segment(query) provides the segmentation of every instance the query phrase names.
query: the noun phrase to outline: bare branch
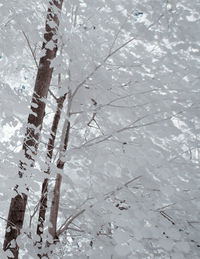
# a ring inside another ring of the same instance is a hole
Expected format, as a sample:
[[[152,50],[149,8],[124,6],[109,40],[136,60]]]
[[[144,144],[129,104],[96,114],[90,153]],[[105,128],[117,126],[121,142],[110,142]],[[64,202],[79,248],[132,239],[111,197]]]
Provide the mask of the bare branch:
[[[179,155],[175,156],[168,160],[168,162],[174,161],[175,160],[179,158],[180,158],[181,155],[189,153],[194,150],[199,149],[200,147],[196,146],[196,147],[189,148],[185,151],[181,152]]]
[[[57,101],[58,101],[58,99],[53,93],[50,89],[48,91],[53,98]]]
[[[89,140],[81,145],[77,147],[72,147],[72,149],[80,149],[84,147],[85,148],[92,146],[96,144],[98,144],[110,139],[111,138],[116,134],[126,131],[134,129],[136,129],[144,127],[149,126],[165,121],[170,120],[174,117],[175,117],[180,114],[181,114],[186,110],[183,110],[176,113],[177,114],[169,115],[168,117],[161,119],[145,123],[137,125],[134,125],[138,122],[149,116],[150,115],[146,115],[140,118],[139,118],[132,123],[128,125],[127,126],[120,129],[116,130],[113,132],[103,136],[98,136],[94,138]]]
[[[96,113],[94,112],[91,119],[90,120],[87,124],[89,127],[93,127],[90,125],[93,120],[95,119]]]
[[[112,191],[107,193],[108,194],[104,194],[105,198],[106,199],[107,199],[111,196],[115,194],[115,193],[120,191],[121,190],[126,187],[127,189],[129,185],[133,182],[141,178],[143,176],[140,176],[142,175],[138,176],[130,180],[122,185],[117,187],[116,189]]]
[[[101,132],[102,135],[104,135],[104,134],[99,125],[95,118],[96,116],[96,112],[94,112],[91,119],[90,120],[87,124],[88,126],[89,127],[97,129]],[[92,125],[91,124],[93,120],[96,125],[96,127]]]
[[[16,224],[15,224],[8,220],[0,216],[0,220],[1,219],[5,221],[10,223],[8,224],[10,224],[16,228],[17,229],[19,229]]]
[[[156,211],[159,211],[167,208],[171,206],[176,205],[176,203],[173,203],[166,205],[160,208],[156,209]]]
[[[115,131],[109,134],[105,135],[103,136],[105,137],[99,136],[94,138],[90,140],[89,140],[80,146],[79,147],[75,147],[75,149],[79,149],[83,147],[89,147],[95,144],[98,144],[105,141],[106,140],[110,139],[114,134],[119,133],[128,129],[137,128],[138,126],[134,124],[136,123],[148,116],[149,115],[146,115],[144,116],[140,118],[139,118],[129,125],[125,127]]]
[[[144,103],[139,105],[127,106],[119,106],[112,104],[115,102],[119,101],[123,99],[130,98],[130,97],[142,94],[150,93],[151,92],[157,91],[161,90],[159,88],[155,88],[155,89],[148,90],[140,92],[137,92],[129,94],[119,97],[115,98],[112,100],[104,104],[99,104],[96,108],[92,109],[87,109],[83,111],[79,111],[71,112],[70,115],[80,114],[90,112],[96,112],[103,108],[107,106],[113,107],[126,108],[134,108],[139,107],[150,104],[151,102]],[[124,84],[127,85],[131,83],[130,81],[126,83]],[[155,101],[154,102],[155,104]]]
[[[111,45],[110,49],[108,54],[101,63],[97,66],[95,68],[82,82],[78,84],[78,85],[74,91],[72,95],[72,99],[73,98],[81,87],[81,86],[85,84],[88,79],[93,76],[96,71],[103,66],[108,59],[119,51],[130,43],[134,40],[135,40],[135,37],[130,38],[130,39],[121,45],[117,48],[115,50],[111,51],[118,37],[121,30],[126,22],[127,21],[125,21],[120,28],[115,37],[112,44]],[[159,21],[163,16],[163,14],[161,14],[156,22],[160,22]],[[152,23],[147,29],[149,30],[151,27],[155,25],[155,23]]]
[[[35,54],[32,48],[29,40],[28,37],[22,29],[22,32],[27,42],[28,46],[30,50],[35,63],[36,67],[39,68],[36,58]]]
[[[83,209],[73,216],[72,215],[65,220],[65,221],[57,231],[57,233],[56,233],[58,237],[65,231],[67,230],[71,230],[81,232],[85,232],[82,230],[80,230],[76,228],[75,229],[68,226],[71,224],[73,224],[73,221],[87,210],[86,208],[84,209]],[[119,186],[114,190],[110,192],[103,195],[104,199],[105,200],[109,198],[111,196],[115,194],[124,188],[128,188],[131,183],[141,178],[142,176],[140,175],[128,181],[121,186]],[[94,205],[95,204],[91,205],[90,205],[88,209],[91,209]],[[87,199],[87,201],[93,199],[91,198],[89,199]],[[84,201],[83,205],[85,203]]]
[[[68,230],[70,230],[79,232],[83,232],[85,231],[80,229],[69,227],[68,226]]]
[[[174,225],[175,225],[175,223],[172,218],[163,211],[159,211],[162,216],[164,217]]]
[[[123,25],[122,23],[119,29],[115,35],[115,36],[112,43],[110,47],[110,53],[115,44],[119,35],[121,32],[123,28],[127,22],[127,21],[130,17],[132,15],[132,11],[126,18],[124,22],[123,21]]]
[[[111,52],[109,52],[109,53],[99,65],[95,67],[93,71],[86,76],[86,78],[80,83],[78,85],[74,91],[72,95],[72,99],[75,96],[78,91],[82,86],[83,85],[86,83],[89,78],[93,76],[96,72],[97,71],[101,68],[108,59],[120,50],[130,43],[136,38],[134,37],[131,38],[131,39],[127,41]]]
[[[73,216],[68,220],[64,226],[63,225],[58,229],[57,234],[58,238],[64,231],[66,231],[71,223],[78,217],[85,212],[85,209],[82,210]]]
[[[31,228],[32,220],[33,218],[37,212],[39,208],[40,202],[42,201],[39,201],[34,208],[33,214],[31,215],[30,216],[29,224],[29,228]]]
[[[138,176],[130,180],[124,184],[125,187],[129,187],[127,186],[133,182],[133,181],[137,180],[143,176]]]

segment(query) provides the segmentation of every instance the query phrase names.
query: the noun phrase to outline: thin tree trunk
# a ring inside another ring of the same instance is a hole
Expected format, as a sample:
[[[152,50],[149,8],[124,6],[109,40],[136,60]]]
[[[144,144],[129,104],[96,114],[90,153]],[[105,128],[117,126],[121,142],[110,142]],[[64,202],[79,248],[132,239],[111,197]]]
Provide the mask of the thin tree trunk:
[[[66,95],[66,93],[64,96],[60,97],[57,101],[57,106],[56,113],[55,113],[51,129],[51,133],[50,137],[48,141],[47,152],[47,157],[48,169],[45,173],[49,174],[50,167],[49,165],[51,162],[53,154],[54,144],[55,146],[55,141],[58,125],[60,120],[60,116],[62,111],[64,100],[65,102]],[[44,225],[45,218],[47,206],[47,202],[48,182],[48,178],[45,178],[43,182],[41,194],[40,204],[39,211],[38,222],[37,229],[37,233],[39,236],[40,238],[40,242],[39,240],[40,246],[38,247],[41,247],[42,243],[42,237]]]
[[[62,177],[61,173],[64,167],[65,163],[65,155],[67,148],[69,140],[70,124],[69,117],[70,119],[70,112],[71,108],[72,100],[71,90],[69,89],[68,93],[68,97],[67,112],[65,121],[63,126],[61,139],[60,144],[60,151],[59,158],[57,162],[57,168],[59,172],[57,173],[56,180],[53,192],[53,197],[51,205],[50,213],[49,226],[48,230],[53,240],[53,243],[57,242],[58,238],[57,233],[57,222],[59,206],[60,194],[60,189],[61,185]],[[47,243],[47,247],[48,246],[52,245],[48,242]]]
[[[57,232],[57,222],[59,206],[60,194],[60,190],[62,178],[62,175],[59,173],[57,173],[56,180],[53,192],[53,197],[51,205],[50,214],[50,218],[49,220],[50,224],[48,229],[49,233],[53,239],[54,244],[58,239]],[[70,126],[70,122],[68,121],[66,121],[67,125],[66,126],[64,125],[65,132],[64,130],[63,134],[64,132],[64,143],[60,143],[63,147],[60,157],[57,162],[57,167],[59,170],[63,170],[65,162],[63,160],[63,153],[66,151],[68,143],[69,137]]]
[[[46,54],[41,58],[39,62],[39,66],[36,78],[33,96],[32,97],[31,112],[29,113],[27,126],[24,140],[23,144],[24,156],[24,161],[20,161],[19,177],[23,177],[27,167],[29,166],[33,166],[34,162],[34,158],[37,152],[38,146],[38,142],[42,125],[43,120],[45,111],[45,101],[48,92],[53,70],[50,66],[51,60],[56,57],[57,47],[57,40],[53,39],[53,37],[57,32],[59,24],[59,19],[58,14],[62,7],[63,0],[52,0],[49,5],[45,28],[46,32],[44,35],[44,40],[42,48],[43,50],[49,42],[52,41],[54,42],[54,49],[46,49]],[[20,233],[20,231],[23,225],[24,218],[27,200],[27,194],[23,193],[21,195],[18,191],[18,186],[16,186],[15,190],[17,194],[11,201],[9,211],[7,222],[6,230],[3,248],[5,250],[9,249],[13,253],[14,259],[18,259],[19,246],[16,243],[16,239]],[[56,26],[52,29],[49,25],[49,21],[54,21]],[[27,165],[27,161],[29,161],[29,165]]]

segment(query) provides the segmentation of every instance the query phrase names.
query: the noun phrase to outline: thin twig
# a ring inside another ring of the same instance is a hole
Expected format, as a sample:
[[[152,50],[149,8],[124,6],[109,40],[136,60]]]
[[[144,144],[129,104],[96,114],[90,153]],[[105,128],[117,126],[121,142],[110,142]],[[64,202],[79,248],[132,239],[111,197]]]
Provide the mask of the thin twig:
[[[29,224],[29,228],[31,228],[32,220],[33,218],[37,212],[39,208],[40,202],[42,201],[39,201],[34,208],[33,214],[31,215],[30,216]]]
[[[133,181],[137,180],[143,176],[138,176],[134,178],[124,184],[125,187],[129,187],[127,186],[133,182]]]
[[[174,225],[175,225],[175,223],[172,218],[163,211],[159,211],[162,216],[164,217]]]
[[[86,231],[80,229],[69,227],[68,226],[68,230],[77,231],[78,232],[82,232],[82,233]]]
[[[28,37],[22,29],[22,32],[27,42],[28,46],[30,50],[35,63],[36,67],[39,68],[39,66],[37,62],[35,54],[32,48],[29,40]]]
[[[57,232],[57,236],[58,236],[68,229],[69,225],[78,217],[85,212],[85,209],[82,210],[70,218],[63,227],[61,225],[61,229],[60,227]]]
[[[139,118],[132,123],[128,125],[127,126],[120,129],[116,130],[113,132],[103,136],[98,136],[92,139],[91,139],[79,146],[75,146],[70,150],[77,149],[86,148],[92,146],[96,144],[98,144],[110,139],[111,138],[116,134],[126,131],[134,129],[138,129],[140,128],[149,126],[157,124],[165,121],[170,120],[178,115],[183,113],[183,111],[180,111],[175,114],[169,116],[165,118],[149,122],[137,125],[134,125],[138,122],[149,116],[150,115],[146,115],[140,118]]]
[[[96,66],[92,72],[88,74],[84,80],[80,83],[78,85],[74,91],[72,95],[72,99],[75,96],[78,91],[82,86],[83,85],[86,83],[89,78],[93,76],[96,72],[97,71],[103,66],[108,59],[120,50],[130,43],[136,38],[134,37],[131,38],[131,39],[127,41],[111,52],[109,52],[109,53],[98,66]]]
[[[104,193],[105,199],[107,199],[112,195],[113,195],[117,192],[121,190],[125,187],[128,187],[128,185],[137,180],[141,178],[143,176],[140,176],[142,175],[138,176],[130,180],[121,186],[119,186],[114,190],[105,194]]]
[[[58,99],[53,93],[50,89],[48,91],[53,98],[57,101],[58,101]]]
[[[22,32],[25,38],[28,45],[29,50],[30,50],[36,66],[37,68],[38,70],[39,68],[39,66],[37,62],[35,54],[35,50],[32,49],[30,42],[28,38],[28,37],[22,29]],[[57,101],[57,99],[50,89],[48,91],[53,98]]]
[[[159,211],[167,208],[171,206],[176,205],[176,203],[173,203],[166,205],[160,208],[156,209],[156,211]]]
[[[73,224],[73,221],[87,210],[85,209],[87,208],[83,209],[79,212],[73,216],[68,217],[58,230],[57,233],[58,238],[64,231],[68,230],[72,230],[80,232],[84,232],[83,230],[75,229],[68,226],[71,224]],[[124,188],[128,188],[129,185],[133,182],[141,178],[142,176],[140,175],[128,181],[121,186],[118,187],[114,190],[110,192],[103,195],[104,196],[104,200],[107,200],[110,196],[116,194],[114,193],[118,192]],[[94,205],[95,204],[91,205],[89,207],[90,210]],[[90,200],[92,199],[91,197]]]

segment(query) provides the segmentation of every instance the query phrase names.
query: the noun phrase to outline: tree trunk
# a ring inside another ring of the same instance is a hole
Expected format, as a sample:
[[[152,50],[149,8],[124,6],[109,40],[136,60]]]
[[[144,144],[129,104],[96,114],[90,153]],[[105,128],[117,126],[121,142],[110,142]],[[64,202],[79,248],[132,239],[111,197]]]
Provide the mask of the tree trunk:
[[[51,134],[49,140],[48,139],[47,156],[48,169],[45,173],[49,174],[50,167],[49,164],[50,164],[52,159],[54,146],[55,142],[56,135],[61,113],[66,96],[66,93],[64,96],[60,97],[57,101],[57,106],[56,113],[55,113],[51,129]],[[47,202],[48,182],[48,178],[45,178],[43,182],[41,194],[40,204],[39,211],[38,221],[37,230],[37,234],[39,235],[40,239],[39,244],[40,242],[40,246],[38,247],[41,247],[42,243],[42,237],[44,225],[45,218],[47,206]]]
[[[50,224],[48,229],[49,233],[53,239],[54,244],[58,239],[57,234],[57,222],[59,206],[60,194],[60,190],[62,178],[62,175],[59,173],[57,173],[56,180],[53,192],[53,197],[51,205],[50,216],[50,221],[49,219]],[[57,167],[59,170],[63,170],[65,162],[63,160],[63,155],[67,148],[69,138],[70,124],[70,123],[67,119],[63,128],[64,130],[62,134],[63,134],[64,138],[60,138],[64,140],[64,143],[60,143],[62,148],[60,156],[57,162]]]
[[[33,96],[32,97],[31,112],[29,113],[27,126],[24,140],[23,144],[24,156],[24,161],[20,161],[19,177],[23,177],[23,175],[28,167],[29,166],[33,166],[35,157],[38,147],[38,142],[42,125],[43,120],[45,111],[45,101],[48,92],[53,70],[50,66],[51,60],[56,57],[57,47],[57,40],[52,37],[57,33],[57,31],[59,24],[59,19],[58,14],[62,7],[63,0],[54,0],[50,2],[47,15],[45,28],[44,41],[42,47],[43,50],[49,42],[53,41],[54,45],[54,49],[46,49],[46,54],[40,59],[39,66],[36,78]],[[17,191],[18,187],[17,185],[15,189],[17,195],[11,200],[7,222],[6,230],[3,248],[5,250],[10,249],[14,256],[13,258],[17,259],[19,250],[18,246],[16,243],[16,239],[19,234],[23,224],[27,200],[27,194],[21,194]],[[55,22],[55,28],[51,28],[48,24],[50,20]],[[30,163],[27,166],[27,160]]]

